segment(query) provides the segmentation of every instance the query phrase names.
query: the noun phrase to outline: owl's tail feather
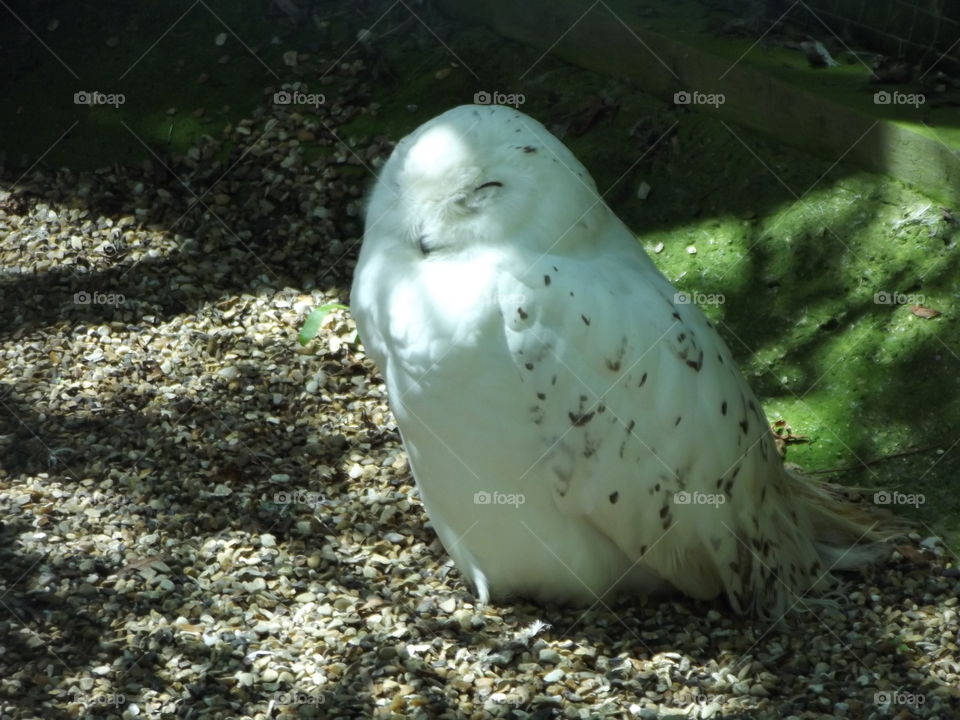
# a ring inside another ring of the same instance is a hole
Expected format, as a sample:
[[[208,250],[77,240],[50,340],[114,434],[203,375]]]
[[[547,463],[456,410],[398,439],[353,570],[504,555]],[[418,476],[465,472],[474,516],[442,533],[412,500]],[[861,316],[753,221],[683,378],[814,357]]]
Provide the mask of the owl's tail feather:
[[[822,481],[788,468],[791,488],[799,506],[805,508],[813,529],[815,545],[825,570],[857,570],[882,560],[890,553],[890,547],[885,543],[909,533],[910,525],[906,521],[874,507],[869,509],[848,499],[852,495],[866,495],[874,492],[867,488],[852,488]]]
[[[785,473],[778,498],[767,513],[755,519],[757,534],[744,533],[734,567],[741,572],[727,575],[727,594],[734,608],[741,612],[753,611],[766,618],[779,620],[791,611],[812,611],[840,596],[840,583],[833,571],[862,569],[887,557],[891,548],[886,542],[906,533],[908,525],[892,516],[848,499],[851,489],[817,480],[792,469],[784,468]]]

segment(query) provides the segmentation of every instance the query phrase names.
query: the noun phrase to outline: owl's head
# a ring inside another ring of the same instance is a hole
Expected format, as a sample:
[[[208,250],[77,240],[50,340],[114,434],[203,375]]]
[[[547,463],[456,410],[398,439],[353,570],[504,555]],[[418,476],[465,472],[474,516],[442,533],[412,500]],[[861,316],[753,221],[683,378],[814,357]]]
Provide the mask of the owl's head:
[[[596,236],[597,225],[608,211],[597,193],[595,183],[583,165],[542,124],[510,107],[464,104],[425,123],[398,144],[387,163],[367,207],[365,241],[387,235],[392,243],[400,240],[421,256],[504,243],[542,252],[576,248]]]

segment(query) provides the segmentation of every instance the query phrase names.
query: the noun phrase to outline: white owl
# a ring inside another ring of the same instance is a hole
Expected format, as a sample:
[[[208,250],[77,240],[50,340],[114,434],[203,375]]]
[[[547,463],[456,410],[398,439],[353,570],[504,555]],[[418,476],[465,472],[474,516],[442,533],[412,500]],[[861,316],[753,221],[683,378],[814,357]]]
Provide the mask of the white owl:
[[[816,485],[785,470],[762,409],[713,326],[696,306],[687,303],[651,262],[632,233],[605,205],[585,167],[540,123],[510,107],[466,105],[450,110],[420,127],[395,147],[369,200],[364,240],[353,281],[351,307],[366,351],[380,368],[425,508],[444,545],[481,600],[519,596],[546,601],[589,603],[623,592],[650,594],[676,589],[702,600],[724,593],[737,611],[779,614],[807,590],[830,587],[830,569],[861,566],[876,554],[853,544],[873,537],[870,520]]]

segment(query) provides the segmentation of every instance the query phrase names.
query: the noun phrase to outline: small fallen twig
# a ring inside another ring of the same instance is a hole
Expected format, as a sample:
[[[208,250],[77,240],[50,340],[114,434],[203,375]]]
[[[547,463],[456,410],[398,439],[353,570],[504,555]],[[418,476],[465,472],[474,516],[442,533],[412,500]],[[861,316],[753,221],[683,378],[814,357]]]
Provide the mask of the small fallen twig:
[[[937,449],[937,446],[929,446],[927,447],[907,450],[876,458],[866,461],[861,461],[861,465],[815,470],[805,470],[804,474],[827,474],[847,472],[853,471],[889,460],[922,453]]]

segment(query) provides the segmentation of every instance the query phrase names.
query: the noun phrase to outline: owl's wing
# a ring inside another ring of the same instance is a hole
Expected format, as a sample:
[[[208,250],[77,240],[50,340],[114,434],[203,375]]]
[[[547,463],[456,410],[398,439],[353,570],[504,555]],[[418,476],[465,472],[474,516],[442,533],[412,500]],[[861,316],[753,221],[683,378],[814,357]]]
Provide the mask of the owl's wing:
[[[539,427],[543,456],[523,482],[551,482],[558,511],[588,519],[636,563],[648,566],[691,596],[709,598],[724,590],[737,606],[747,584],[754,584],[744,555],[759,517],[765,485],[779,493],[782,468],[766,419],[721,338],[697,306],[686,303],[654,267],[631,235],[627,241],[601,243],[582,256],[542,255],[502,277],[498,289],[507,342],[530,409],[529,421]]]

